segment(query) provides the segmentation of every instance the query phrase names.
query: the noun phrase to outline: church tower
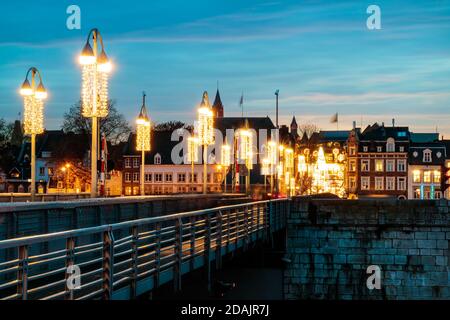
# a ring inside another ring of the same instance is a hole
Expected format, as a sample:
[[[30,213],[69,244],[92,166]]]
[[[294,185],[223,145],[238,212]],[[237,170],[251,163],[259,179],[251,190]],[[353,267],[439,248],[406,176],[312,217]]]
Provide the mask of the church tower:
[[[294,115],[291,123],[290,126],[290,132],[292,136],[297,137],[298,135],[298,126],[296,120]]]
[[[212,108],[214,115],[215,118],[223,118],[224,116],[224,109],[220,96],[220,95],[218,88],[216,94]]]

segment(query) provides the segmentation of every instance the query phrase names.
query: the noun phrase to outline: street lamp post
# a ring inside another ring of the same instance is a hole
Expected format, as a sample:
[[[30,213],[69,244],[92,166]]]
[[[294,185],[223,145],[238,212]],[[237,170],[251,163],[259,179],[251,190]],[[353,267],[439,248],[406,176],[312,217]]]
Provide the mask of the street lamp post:
[[[240,159],[245,160],[247,170],[246,181],[246,194],[249,195],[250,193],[250,176],[251,170],[253,166],[253,153],[252,148],[253,144],[252,137],[252,132],[248,128],[248,123],[246,120],[246,125],[244,129],[240,129],[238,133],[239,135],[239,141]]]
[[[140,192],[143,197],[145,194],[145,187],[144,182],[145,170],[144,172],[145,164],[145,152],[151,150],[151,125],[150,120],[147,113],[145,102],[146,95],[144,92],[142,106],[138,117],[136,121],[136,129],[137,133],[136,138],[136,147],[137,151],[141,151],[141,157],[140,180]]]
[[[227,172],[229,167],[231,163],[231,158],[230,160],[231,154],[231,149],[229,145],[228,144],[224,144],[222,147],[221,152],[221,165],[223,166],[224,170],[224,193],[228,192],[227,191]]]
[[[186,159],[190,162],[191,166],[191,174],[190,176],[191,190],[194,191],[195,182],[194,181],[194,165],[198,160],[198,152],[197,154],[199,142],[197,137],[189,137],[187,141],[188,143],[188,159]]]
[[[82,66],[82,115],[88,118],[92,118],[92,136],[91,159],[91,197],[97,197],[97,171],[98,149],[98,122],[99,118],[105,118],[108,114],[108,75],[113,67],[107,57],[104,49],[103,40],[98,29],[92,29],[89,33],[86,43],[79,58],[79,62]],[[98,55],[99,44],[101,47],[101,51]],[[89,44],[92,38],[93,47]]]
[[[198,110],[198,134],[199,142],[203,147],[203,194],[207,194],[207,160],[208,162],[207,147],[212,144],[213,144],[214,140],[213,127],[213,114],[210,103],[208,97],[208,93],[205,91],[203,94],[202,101]]]
[[[47,97],[47,92],[44,86],[40,72],[35,67],[31,67],[28,71],[19,93],[24,97],[24,133],[31,136],[31,186],[30,190],[31,194],[31,201],[35,201],[36,188],[35,184],[36,174],[36,135],[41,134],[44,130],[44,101]],[[37,87],[35,79],[37,74],[39,78],[39,83]],[[31,85],[28,79],[31,72]]]

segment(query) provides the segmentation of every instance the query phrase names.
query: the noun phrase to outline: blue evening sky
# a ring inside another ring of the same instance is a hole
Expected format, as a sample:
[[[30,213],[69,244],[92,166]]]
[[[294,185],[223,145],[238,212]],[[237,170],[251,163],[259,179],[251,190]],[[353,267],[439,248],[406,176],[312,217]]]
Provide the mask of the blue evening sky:
[[[17,91],[29,66],[37,66],[41,71],[50,94],[46,107],[46,125],[48,129],[59,129],[63,114],[80,96],[80,71],[76,58],[83,46],[88,32],[93,27],[98,27],[104,38],[107,54],[113,59],[115,67],[110,80],[110,97],[116,99],[119,110],[131,121],[138,113],[143,89],[147,92],[150,114],[154,121],[179,120],[191,123],[195,117],[195,107],[200,101],[203,90],[207,90],[213,101],[218,80],[226,116],[240,116],[239,97],[244,92],[245,115],[274,117],[274,90],[280,89],[280,123],[289,123],[293,114],[299,123],[314,122],[324,129],[335,129],[337,125],[328,123],[335,111],[340,115],[339,129],[350,128],[353,120],[365,125],[375,121],[390,123],[392,117],[400,125],[408,125],[417,132],[438,130],[450,139],[450,0],[294,1],[262,0],[195,0],[107,1],[25,0],[0,2],[0,117],[15,120],[23,105]],[[66,25],[66,7],[75,3],[81,7],[81,30],[67,30]],[[371,31],[366,28],[367,8],[371,3],[381,7],[382,29]]]

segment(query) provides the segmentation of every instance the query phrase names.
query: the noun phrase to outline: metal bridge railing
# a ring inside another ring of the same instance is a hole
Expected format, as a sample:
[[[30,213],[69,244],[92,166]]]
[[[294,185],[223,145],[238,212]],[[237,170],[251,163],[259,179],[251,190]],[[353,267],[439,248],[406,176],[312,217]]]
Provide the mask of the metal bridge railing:
[[[209,281],[211,262],[215,260],[216,266],[220,268],[222,256],[241,247],[246,249],[249,244],[260,239],[266,239],[271,233],[284,227],[289,203],[287,199],[279,199],[241,204],[130,221],[107,225],[0,241],[0,299],[129,299],[151,290],[172,280],[175,290],[181,290],[181,275],[205,266]],[[80,281],[80,286],[74,288],[72,284],[77,284],[77,276]]]

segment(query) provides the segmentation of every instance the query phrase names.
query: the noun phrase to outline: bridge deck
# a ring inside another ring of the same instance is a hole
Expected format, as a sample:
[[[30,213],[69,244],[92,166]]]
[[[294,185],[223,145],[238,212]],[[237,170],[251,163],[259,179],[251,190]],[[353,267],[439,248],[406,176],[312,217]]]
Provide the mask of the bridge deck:
[[[172,280],[176,291],[181,289],[181,276],[201,267],[205,267],[207,274],[210,275],[211,262],[215,260],[216,266],[220,267],[222,256],[241,248],[246,248],[250,243],[267,238],[270,234],[284,227],[289,204],[287,200],[262,201],[142,219],[93,227],[0,241],[0,257],[7,257],[0,261],[0,299],[129,299],[149,291]],[[73,290],[69,287],[73,279],[67,270],[77,270],[77,266],[80,271],[81,288]]]

